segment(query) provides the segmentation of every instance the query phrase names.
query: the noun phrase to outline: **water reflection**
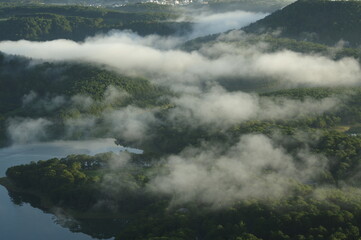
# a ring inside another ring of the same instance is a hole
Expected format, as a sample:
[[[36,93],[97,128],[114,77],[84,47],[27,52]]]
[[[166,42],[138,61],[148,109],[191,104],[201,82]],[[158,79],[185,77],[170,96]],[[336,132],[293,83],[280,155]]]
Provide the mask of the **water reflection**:
[[[117,152],[125,150],[136,153],[142,153],[142,150],[130,148],[127,148],[115,145],[115,139],[109,138],[104,139],[100,139],[83,141],[57,141],[45,143],[38,143],[22,145],[17,145],[5,148],[0,149],[0,177],[5,176],[6,169],[12,166],[29,163],[32,161],[45,160],[52,158],[58,158],[65,157],[71,154],[83,154],[94,155],[99,153],[108,152]]]
[[[79,219],[74,219],[63,214],[59,211],[55,215],[44,212],[38,209],[39,204],[39,200],[35,197],[24,194],[10,193],[4,188],[0,186],[0,239],[13,240],[25,239],[30,240],[85,240],[110,238],[115,234],[111,231],[118,228],[125,219],[97,219],[93,220]],[[32,161],[43,160],[49,159],[55,157],[60,158],[72,154],[83,154],[94,155],[98,153],[113,151],[118,152],[125,149],[114,144],[114,139],[99,139],[88,141],[59,141],[47,143],[41,143],[25,145],[19,145],[6,148],[0,149],[0,177],[5,176],[6,168],[16,165],[28,163]],[[140,154],[142,150],[133,149],[129,150]]]
[[[55,223],[69,230],[74,233],[74,237],[72,238],[67,237],[66,239],[93,239],[91,238],[100,239],[110,239],[117,234],[120,228],[126,220],[122,218],[106,218],[92,219],[82,218],[76,219],[71,216],[65,212],[60,208],[55,209],[51,209],[51,220]],[[29,205],[34,208],[40,208],[40,200],[36,197],[32,195],[21,193],[9,192],[9,195],[13,203],[19,206],[25,206]],[[84,235],[85,238],[79,238],[79,233],[85,233],[93,238]],[[45,211],[44,214],[49,215]],[[46,239],[45,237],[40,239]]]

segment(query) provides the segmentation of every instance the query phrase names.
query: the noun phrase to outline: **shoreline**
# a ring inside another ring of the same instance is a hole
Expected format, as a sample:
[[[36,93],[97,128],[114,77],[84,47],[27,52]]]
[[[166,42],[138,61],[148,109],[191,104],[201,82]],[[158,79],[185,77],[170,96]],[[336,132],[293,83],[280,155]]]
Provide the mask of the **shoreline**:
[[[25,194],[30,196],[35,197],[39,200],[39,202],[38,206],[32,206],[41,209],[42,211],[52,213],[51,209],[55,207],[55,203],[54,205],[51,200],[43,194],[34,191],[21,188],[15,185],[10,179],[6,177],[2,177],[1,179],[0,177],[0,185],[4,187],[5,187],[8,192],[12,192],[20,194]],[[31,205],[35,204],[33,203],[35,202],[27,202]]]
[[[51,199],[42,193],[38,192],[17,187],[9,178],[5,177],[0,177],[0,185],[4,187],[7,191],[20,194],[24,194],[36,198],[40,201],[35,205],[34,202],[28,201],[23,201],[24,203],[28,203],[33,207],[56,216],[59,212],[60,208],[63,215],[64,213],[65,215],[75,219],[95,220],[98,219],[113,219],[124,218],[124,215],[112,214],[108,212],[99,212],[90,210],[84,212],[62,206],[58,206],[51,201]]]

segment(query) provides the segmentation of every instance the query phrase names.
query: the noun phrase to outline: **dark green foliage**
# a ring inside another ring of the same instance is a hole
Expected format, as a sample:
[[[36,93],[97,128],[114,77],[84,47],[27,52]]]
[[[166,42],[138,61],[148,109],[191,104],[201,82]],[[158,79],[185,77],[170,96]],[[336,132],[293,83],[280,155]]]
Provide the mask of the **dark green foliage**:
[[[309,239],[337,239],[341,236],[345,239],[358,239],[361,213],[361,203],[358,195],[346,190],[327,189],[321,190],[305,185],[299,185],[294,196],[280,201],[268,200],[264,203],[257,201],[242,201],[228,209],[214,210],[205,209],[194,203],[184,204],[167,210],[165,203],[154,205],[136,214],[133,222],[126,226],[117,239],[192,239],[196,238],[203,239]],[[332,160],[329,167],[330,173],[325,172],[320,178],[316,184],[333,184],[339,181],[349,181],[354,175],[358,175],[359,158],[361,149],[361,138],[331,131],[324,132],[319,140],[313,140],[308,143],[312,151],[324,154]],[[305,146],[304,139],[299,139],[292,132],[284,139],[283,148],[290,152]],[[268,134],[259,128],[253,128],[248,131],[254,133],[259,132]],[[317,200],[313,194],[323,197]],[[357,184],[361,183],[356,179]]]
[[[231,144],[235,142],[241,134],[258,133],[265,134],[271,136],[275,132],[281,131],[284,134],[288,135],[293,134],[297,131],[312,131],[317,129],[332,130],[337,126],[342,125],[359,126],[359,122],[361,118],[361,89],[357,88],[297,88],[259,94],[262,99],[276,100],[278,99],[303,101],[310,100],[321,100],[327,98],[339,99],[339,104],[335,110],[321,114],[310,114],[298,119],[258,121],[256,120],[251,120],[243,123],[237,124],[226,131],[219,131],[219,129],[214,129],[209,125],[198,127],[186,123],[170,121],[167,117],[168,113],[172,111],[172,107],[163,110],[156,115],[158,122],[149,132],[149,136],[153,136],[149,140],[145,140],[139,148],[159,154],[170,153],[178,153],[188,146],[198,146],[204,141],[213,141]],[[131,146],[135,143],[124,142],[119,138],[119,144]],[[354,138],[349,136],[350,139]]]
[[[330,132],[321,137],[316,147],[319,151],[325,154],[331,161],[330,167],[330,171],[335,181],[337,182],[341,180],[354,180],[357,186],[360,184],[358,177],[358,166],[360,165],[361,147],[361,141],[360,137],[352,136],[346,134],[335,132]],[[352,179],[356,176],[356,178]]]
[[[166,12],[126,12],[99,8],[75,6],[52,6],[32,5],[16,6],[0,6],[0,31],[2,32],[0,40],[19,40],[21,39],[43,41],[57,39],[71,39],[77,41],[83,41],[87,36],[92,36],[98,33],[104,33],[114,29],[122,30],[129,29],[142,34],[153,34],[168,35],[183,31],[190,31],[190,23],[178,23],[174,21],[179,15]]]
[[[213,44],[223,42],[230,45],[235,48],[243,49],[252,48],[256,45],[267,46],[262,49],[264,53],[281,53],[288,50],[296,53],[320,56],[337,61],[343,58],[348,57],[353,58],[360,62],[361,56],[361,52],[359,48],[347,48],[331,47],[323,44],[303,41],[287,38],[276,37],[266,34],[262,35],[246,34],[244,33],[240,39],[226,40],[218,40],[219,34],[210,35],[205,37],[198,38],[187,42],[181,48],[186,51],[194,51],[203,48],[211,48]],[[217,79],[220,85],[229,91],[239,91],[264,93],[271,92],[271,94],[278,90],[288,92],[290,89],[285,89],[284,82],[280,81],[276,78],[266,77],[224,77]],[[315,88],[314,92],[322,92],[322,94],[327,91],[332,92],[340,92],[339,88],[334,89],[330,87],[325,89]],[[298,91],[297,89],[290,91]],[[288,95],[284,97],[289,97],[289,93]]]
[[[234,44],[235,47],[244,47],[251,46],[258,43],[266,43],[267,45],[266,52],[276,52],[285,50],[289,50],[294,52],[308,54],[315,54],[323,56],[336,60],[346,57],[351,57],[360,60],[361,52],[359,48],[343,47],[342,48],[329,46],[319,43],[298,40],[290,38],[275,37],[269,34],[256,35],[252,34],[244,35],[244,39],[240,40],[229,41],[229,43]],[[215,34],[204,37],[197,38],[189,41],[185,43],[182,47],[184,50],[189,51],[199,50],[203,46],[206,44],[211,44],[219,42],[217,38],[221,35]]]
[[[349,88],[302,88],[283,90],[262,94],[262,96],[275,97],[280,97],[290,99],[304,100],[307,99],[323,99],[327,97],[333,97],[337,98],[341,100],[337,110],[318,116],[312,120],[312,115],[310,118],[297,121],[295,126],[308,126],[318,128],[333,127],[338,124],[351,125],[358,125],[361,118],[361,90],[359,87]],[[319,125],[315,122],[324,122],[324,124]]]
[[[1,113],[0,116],[0,146],[5,146],[7,144],[6,131],[6,123],[5,118],[1,116]]]
[[[269,52],[273,52],[285,50],[289,50],[300,53],[311,54],[316,54],[333,57],[338,58],[348,56],[346,50],[347,49],[333,49],[327,46],[322,44],[304,41],[300,41],[288,38],[284,38],[274,37],[270,35],[267,35],[259,37],[255,36],[250,39],[257,41],[262,41],[269,44]],[[355,58],[359,57],[359,51],[356,49],[352,49],[357,53],[349,56],[356,57]],[[334,56],[331,56],[330,52],[334,52],[338,55]],[[344,55],[340,52],[345,52]]]
[[[76,161],[70,156],[69,158],[61,159],[53,159],[46,161],[33,162],[28,165],[22,165],[7,169],[6,175],[16,183],[17,185],[30,190],[38,191],[47,195],[53,201],[57,204],[62,203],[74,207],[78,207],[85,210],[95,204],[97,199],[95,195],[97,191],[95,183],[100,179],[88,176],[84,173],[84,170],[92,169],[101,164],[100,160],[87,157],[76,156]]]
[[[359,239],[360,203],[355,203],[351,193],[343,193],[351,199],[342,198],[339,191],[324,191],[325,199],[319,200],[307,195],[312,193],[305,187],[300,197],[276,201],[271,201],[265,204],[253,201],[238,204],[231,208],[227,209],[208,211],[193,205],[188,205],[184,208],[174,209],[166,211],[161,204],[150,206],[154,208],[137,215],[135,221],[126,226],[124,231],[118,235],[117,239],[207,239],[257,240],[262,239],[268,240],[291,239]]]
[[[122,108],[130,105],[145,108],[167,104],[167,96],[172,94],[169,90],[163,87],[159,87],[142,78],[132,77],[125,76],[109,70],[106,70],[99,66],[89,64],[69,63],[50,63],[46,62],[33,64],[32,60],[13,56],[7,56],[0,54],[0,145],[3,146],[10,142],[6,135],[7,123],[9,119],[18,117],[23,118],[43,118],[50,119],[54,124],[50,132],[50,136],[59,138],[64,135],[64,128],[63,124],[67,119],[94,116],[100,116],[103,111]],[[90,103],[87,107],[77,104],[72,100],[74,96],[85,98],[89,98]],[[119,96],[109,102],[107,98],[110,89],[115,89]],[[99,129],[99,131],[91,133],[99,137],[104,137],[104,131]],[[28,103],[24,103],[24,97],[33,95],[35,98]],[[71,137],[79,138],[87,133],[73,133]],[[57,97],[60,101],[60,104],[53,104]]]
[[[138,186],[142,186],[147,179],[144,175],[144,171],[139,168],[133,168],[131,164],[122,169],[113,169],[111,161],[120,157],[112,153],[104,153],[93,156],[83,155],[69,155],[68,157],[60,159],[55,158],[45,161],[32,162],[26,165],[21,165],[9,168],[6,172],[6,176],[19,187],[29,192],[31,191],[38,196],[50,198],[53,204],[76,210],[87,211],[92,209],[97,202],[106,201],[112,202],[122,208],[123,203],[132,200],[132,202],[124,206],[124,211],[130,211],[136,204],[146,201],[146,199],[136,199]],[[106,180],[103,180],[104,174],[115,179],[113,183],[117,182],[118,186],[107,186]],[[106,206],[99,206],[99,211],[107,211],[111,209]]]
[[[145,187],[147,180],[147,171],[157,166],[149,168],[134,163],[117,170],[107,168],[108,161],[112,158],[112,154],[104,154],[93,157],[82,155],[72,155],[62,159],[53,159],[9,168],[6,175],[19,186],[51,198],[57,205],[67,208],[75,208],[85,212],[89,211],[98,214],[108,214],[104,221],[113,224],[106,226],[98,225],[98,229],[86,229],[91,219],[76,218],[79,222],[81,229],[90,234],[96,236],[98,231],[109,237],[114,236],[118,239],[220,239],[250,240],[267,239],[273,240],[284,239],[360,239],[359,227],[361,223],[361,200],[359,190],[355,188],[344,189],[328,188],[314,188],[313,186],[300,184],[295,186],[294,195],[278,200],[270,199],[266,201],[253,200],[241,201],[227,208],[217,209],[210,209],[197,203],[192,202],[169,207],[169,198],[151,195]],[[337,157],[340,151],[349,151],[351,146],[359,149],[360,139],[350,138],[345,135],[330,132],[325,134],[317,144],[317,148],[328,155]],[[114,186],[109,186],[102,179],[106,175],[112,179]],[[101,202],[107,202],[104,206],[97,204]],[[141,155],[136,158],[147,158]],[[112,205],[118,207],[109,209]]]
[[[31,60],[19,57],[1,55],[4,61],[0,61],[0,113],[5,113],[22,107],[22,100],[25,94],[28,94],[32,91],[39,95],[39,97],[64,96],[70,97],[77,94],[81,95],[88,96],[95,100],[103,100],[104,93],[109,86],[117,87],[129,94],[128,103],[144,106],[155,104],[160,96],[164,95],[166,90],[155,86],[145,79],[128,77],[92,65],[71,63],[41,63],[30,67]]]
[[[361,223],[361,201],[358,188],[361,182],[358,172],[361,153],[361,138],[329,130],[318,132],[319,126],[313,126],[310,120],[262,122],[247,122],[221,133],[204,128],[193,128],[183,124],[171,124],[166,121],[167,108],[157,116],[162,124],[152,129],[150,144],[144,149],[155,151],[132,157],[132,164],[120,169],[111,170],[106,167],[108,155],[95,157],[79,156],[71,156],[65,159],[53,159],[46,162],[42,161],[25,166],[12,167],[8,171],[6,175],[21,187],[27,187],[57,200],[61,206],[71,208],[81,206],[84,212],[93,204],[104,201],[109,205],[116,206],[116,211],[109,215],[109,208],[102,205],[89,211],[107,215],[111,228],[104,226],[95,231],[106,232],[108,237],[114,236],[118,239],[217,239],[254,240],[263,239],[267,240],[290,239],[360,239],[359,227]],[[257,133],[265,134],[272,138],[275,132],[281,132],[284,138],[278,142],[282,148],[290,154],[296,153],[300,149],[309,148],[310,152],[323,155],[329,159],[329,164],[321,175],[316,177],[314,183],[297,183],[292,196],[276,200],[254,200],[240,201],[226,209],[211,209],[201,204],[193,202],[169,207],[170,201],[169,197],[152,195],[146,187],[150,177],[157,173],[161,168],[157,162],[161,157],[170,153],[177,153],[188,146],[197,146],[206,140],[208,147],[213,143],[221,143],[225,148],[232,145],[242,134]],[[351,91],[347,89],[319,89],[293,89],[264,94],[264,97],[280,97],[303,100],[309,98],[321,99]],[[113,180],[116,185],[103,184],[101,188],[97,187],[105,176]],[[320,120],[327,122],[326,129],[333,125],[331,116],[323,115]],[[301,130],[310,137],[308,142],[296,133]],[[346,183],[356,187],[349,189],[336,188]],[[80,226],[89,226],[87,220],[80,218]],[[81,230],[91,234],[96,234],[85,227]],[[355,99],[354,107],[361,106]],[[359,93],[358,89],[353,89],[357,97]],[[56,182],[56,187],[49,185]]]
[[[277,97],[282,97],[286,98],[291,99],[305,100],[307,98],[322,99],[327,97],[331,97],[336,94],[343,94],[341,93],[346,92],[349,90],[346,88],[315,88],[297,88],[295,89],[291,89],[281,90],[273,92],[267,93],[262,94],[262,96]]]
[[[13,116],[50,118],[61,126],[61,120],[83,114],[97,116],[106,108],[120,108],[131,104],[142,107],[158,107],[155,116],[156,120],[147,133],[148,137],[139,146],[120,138],[116,140],[118,144],[135,146],[145,150],[145,154],[131,157],[130,163],[116,169],[110,164],[113,154],[105,154],[92,157],[83,155],[72,155],[62,159],[54,159],[8,168],[6,175],[19,188],[41,197],[49,198],[55,206],[62,207],[71,213],[81,227],[75,229],[100,237],[141,240],[183,240],[193,239],[216,240],[268,240],[291,239],[300,240],[335,239],[360,240],[361,208],[359,167],[361,158],[361,136],[333,131],[336,126],[344,124],[358,130],[361,117],[361,90],[357,88],[303,88],[282,90],[258,94],[261,99],[288,99],[304,101],[310,99],[321,100],[330,97],[341,99],[338,110],[319,115],[311,114],[299,119],[259,121],[249,121],[221,130],[210,125],[197,127],[187,123],[168,120],[168,114],[177,106],[167,105],[166,97],[170,94],[166,89],[155,86],[145,79],[123,76],[96,66],[71,63],[40,63],[32,66],[30,60],[17,57],[0,55],[0,136],[5,135],[6,119]],[[295,182],[291,194],[279,199],[242,199],[230,206],[220,209],[212,209],[196,201],[174,205],[169,196],[155,194],[147,188],[150,179],[164,169],[160,160],[179,153],[188,147],[221,146],[225,152],[245,134],[264,134],[271,138],[277,137],[277,146],[298,161],[298,150],[306,149],[312,154],[319,154],[328,159],[326,168],[310,182]],[[99,9],[76,7],[8,7],[2,14],[5,18],[3,28],[9,27],[7,34],[37,40],[51,39],[61,36],[73,39],[80,39],[85,35],[113,27],[137,29],[145,35],[154,31],[164,34],[182,29],[187,30],[187,24],[161,23],[157,20],[168,20],[169,16],[160,9],[154,9],[153,14],[137,15]],[[37,110],[35,106],[23,107],[22,98],[31,91],[36,92],[44,100],[63,95],[67,100],[77,94],[93,98],[95,103],[90,110],[80,110],[68,105],[52,111]],[[330,48],[324,45],[268,36],[254,37],[249,42],[265,41],[270,44],[269,52],[287,49],[302,53],[329,54]],[[108,106],[101,105],[109,85],[129,94],[126,98]],[[359,58],[360,52],[356,49],[344,49],[334,54],[333,59],[349,56]],[[223,79],[223,84],[234,90],[238,81]],[[269,90],[273,87],[261,79],[256,87],[260,93],[260,85]],[[320,1],[311,2],[303,1],[296,4],[313,4],[316,8],[327,3]],[[241,88],[248,87],[249,79],[245,79]],[[103,223],[90,225],[88,219]],[[209,36],[207,40],[215,41],[216,36]],[[9,26],[17,26],[14,32]],[[346,184],[353,187],[343,188]],[[133,11],[138,13],[137,6]]]
[[[324,43],[330,45],[335,45],[339,40],[343,40],[353,47],[360,45],[361,33],[359,28],[361,12],[361,3],[358,1],[340,1],[318,0],[300,0],[278,11],[263,19],[251,24],[243,29],[247,32],[258,33],[270,33],[279,31],[282,37],[292,38],[296,39]]]

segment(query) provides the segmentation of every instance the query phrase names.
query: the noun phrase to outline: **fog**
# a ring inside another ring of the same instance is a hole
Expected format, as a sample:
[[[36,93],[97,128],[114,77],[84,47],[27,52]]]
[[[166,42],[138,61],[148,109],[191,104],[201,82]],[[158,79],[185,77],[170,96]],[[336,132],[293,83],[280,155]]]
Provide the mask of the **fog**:
[[[100,137],[116,137],[126,142],[141,145],[143,141],[151,140],[154,134],[153,128],[161,125],[163,121],[176,125],[180,123],[191,128],[206,127],[211,127],[213,131],[226,130],[235,125],[254,120],[295,120],[318,116],[325,113],[333,112],[340,109],[346,98],[338,96],[316,99],[308,98],[301,100],[294,100],[281,97],[262,97],[257,94],[238,91],[230,92],[219,86],[214,86],[206,91],[201,92],[183,93],[176,97],[170,97],[169,102],[174,106],[166,111],[161,120],[158,116],[163,110],[159,108],[143,108],[131,105],[118,107],[111,107],[117,100],[121,101],[127,94],[110,85],[102,100],[95,100],[88,96],[78,95],[68,98],[56,96],[51,99],[63,98],[63,105],[54,104],[60,109],[65,109],[69,112],[77,112],[76,116],[64,118],[62,125],[63,133],[55,138],[72,139],[86,139]],[[50,118],[26,118],[16,117],[7,120],[7,134],[13,144],[20,144],[46,141],[54,138],[51,130],[58,127]],[[49,100],[44,108],[44,98],[32,99],[32,107],[37,109],[43,106],[42,110],[52,115],[53,108]],[[89,114],[87,110],[103,106],[103,110],[94,115]]]
[[[334,60],[325,56],[310,54],[303,54],[285,50],[270,53],[258,46],[249,47],[225,42],[208,44],[198,51],[187,52],[177,49],[159,49],[160,45],[170,46],[178,43],[177,38],[163,38],[155,36],[142,37],[130,32],[114,32],[110,34],[89,38],[85,42],[79,43],[68,40],[57,40],[45,42],[15,41],[0,42],[0,50],[8,54],[13,54],[50,61],[78,61],[96,63],[105,65],[123,74],[146,77],[156,83],[170,86],[176,90],[181,87],[198,86],[223,78],[260,78],[266,81],[279,81],[286,87],[309,86],[356,86],[360,85],[361,68],[358,62],[352,58],[345,58]]]
[[[94,137],[100,132],[106,137],[115,137],[131,142],[138,143],[145,139],[152,139],[150,132],[159,122],[168,121],[175,124],[180,123],[193,127],[205,126],[215,131],[222,131],[250,120],[295,120],[319,115],[341,109],[344,98],[334,96],[322,99],[307,98],[302,100],[297,100],[278,97],[262,97],[258,93],[232,89],[230,92],[221,86],[221,80],[228,78],[236,79],[238,83],[247,78],[252,84],[260,80],[269,83],[277,83],[280,88],[305,87],[320,87],[359,86],[361,82],[361,69],[357,59],[345,58],[335,60],[330,57],[313,54],[304,54],[286,50],[270,52],[266,43],[246,44],[241,41],[248,36],[241,31],[237,30],[222,34],[217,41],[202,45],[198,50],[190,51],[181,50],[180,46],[188,38],[196,37],[240,27],[266,15],[261,13],[231,12],[222,14],[202,15],[196,18],[193,33],[186,37],[162,37],[154,35],[143,37],[129,31],[115,31],[89,38],[82,42],[76,42],[62,39],[45,42],[32,42],[24,40],[0,42],[0,51],[10,54],[25,56],[34,59],[34,64],[44,61],[60,62],[67,61],[94,63],[125,75],[144,77],[148,79],[154,84],[171,88],[174,94],[168,99],[171,106],[161,121],[157,116],[163,109],[155,107],[143,108],[133,105],[105,108],[95,115],[81,114],[75,118],[69,118],[64,121],[64,139],[72,139],[78,136],[85,139]],[[304,183],[310,182],[326,169],[327,159],[323,156],[311,152],[305,147],[292,154],[288,153],[277,140],[269,136],[257,134],[243,136],[231,146],[207,143],[199,147],[188,147],[179,154],[163,157],[159,173],[151,177],[146,189],[157,194],[169,195],[175,205],[196,201],[207,204],[215,208],[227,206],[239,200],[277,198],[291,194],[294,181]],[[39,98],[36,92],[31,91],[23,97],[23,105],[50,111],[64,106],[85,111],[95,104],[107,106],[121,101],[130,95],[110,85],[102,100],[95,100],[87,96],[77,95],[67,98],[63,96]],[[52,119],[40,118],[10,118],[7,123],[7,133],[13,143],[20,144],[45,141],[49,138],[48,130],[53,124]],[[122,180],[112,175],[106,175],[105,184],[111,192],[121,189]],[[130,158],[123,155],[112,163],[115,168],[123,168]]]
[[[340,98],[325,98],[321,100],[310,99],[300,100],[292,100],[284,98],[278,98],[260,97],[256,94],[252,94],[239,91],[235,92],[228,92],[220,87],[212,87],[209,91],[198,94],[185,94],[180,97],[172,99],[175,106],[170,112],[170,119],[187,122],[192,126],[210,125],[214,128],[229,128],[230,126],[250,120],[279,120],[300,119],[307,116],[315,116],[336,110],[342,102]]]
[[[7,132],[10,138],[13,143],[18,143],[22,144],[26,143],[30,143],[47,139],[47,134],[49,127],[53,124],[49,120],[42,118],[35,119],[25,118],[13,118],[8,120]]]
[[[152,179],[148,186],[151,191],[160,192],[171,196],[173,204],[177,205],[189,202],[197,202],[204,203],[216,208],[223,207],[245,199],[277,199],[289,195],[294,187],[294,181],[299,181],[305,183],[311,181],[326,169],[326,158],[309,152],[307,149],[301,149],[295,155],[298,161],[281,147],[277,146],[273,140],[263,135],[245,135],[226,152],[224,152],[223,146],[215,146],[209,145],[198,148],[190,148],[186,149],[179,155],[170,156],[166,161],[166,171]]]

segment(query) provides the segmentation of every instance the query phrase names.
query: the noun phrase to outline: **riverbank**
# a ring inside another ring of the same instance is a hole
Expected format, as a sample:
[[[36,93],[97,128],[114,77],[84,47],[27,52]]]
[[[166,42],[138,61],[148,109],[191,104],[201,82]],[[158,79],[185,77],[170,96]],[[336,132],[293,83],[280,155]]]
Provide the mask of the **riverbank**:
[[[6,188],[8,192],[15,193],[20,196],[31,196],[32,202],[30,198],[22,199],[25,202],[27,202],[34,207],[38,208],[47,213],[50,213],[55,215],[59,214],[60,209],[61,210],[61,214],[67,216],[80,220],[97,220],[101,219],[105,220],[116,219],[123,219],[125,218],[124,214],[111,213],[93,210],[85,211],[81,211],[63,206],[58,206],[51,201],[51,199],[44,194],[37,191],[21,188],[15,185],[10,179],[6,177],[2,177],[0,180],[0,185]]]
[[[28,194],[24,194],[25,190],[17,187],[5,177],[2,178],[0,178],[0,193],[1,211],[4,217],[0,221],[1,225],[8,231],[2,231],[1,235],[1,239],[14,240],[21,239],[38,240],[43,239],[62,240],[66,239],[75,240],[113,239],[114,234],[110,233],[104,236],[99,230],[95,230],[97,225],[102,224],[104,220],[89,221],[85,220],[79,220],[64,214],[64,210],[59,208],[44,209],[44,206],[40,207],[38,198]],[[28,226],[23,228],[19,232],[19,226]],[[30,190],[25,192],[33,194]],[[110,221],[106,221],[108,225]],[[42,203],[44,205],[44,200]]]
[[[13,183],[9,178],[5,177],[1,178],[0,179],[0,185],[1,185],[6,188],[8,192],[16,193],[18,194],[30,196],[37,199],[37,201],[33,201],[29,202],[32,206],[35,205],[35,207],[39,208],[44,211],[52,213],[51,209],[54,209],[55,206],[50,199],[50,198],[43,194],[42,193],[31,190],[20,188]]]

